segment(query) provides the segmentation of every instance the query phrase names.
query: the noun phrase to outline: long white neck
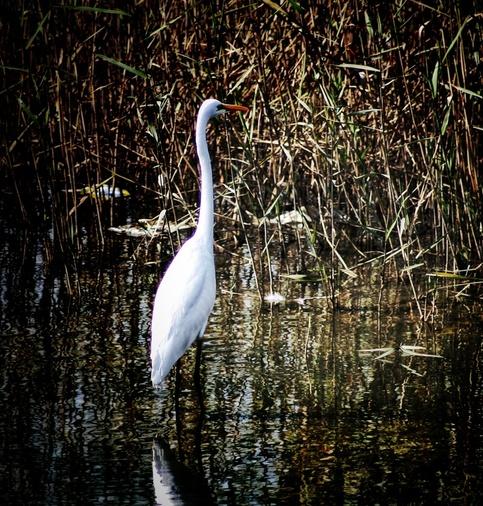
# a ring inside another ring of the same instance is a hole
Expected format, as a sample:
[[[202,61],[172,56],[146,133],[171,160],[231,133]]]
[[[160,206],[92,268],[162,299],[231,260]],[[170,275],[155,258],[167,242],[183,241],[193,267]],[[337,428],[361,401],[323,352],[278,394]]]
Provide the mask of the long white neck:
[[[200,208],[197,228],[195,235],[204,241],[209,245],[213,245],[214,209],[213,182],[211,165],[206,136],[206,130],[210,115],[205,113],[208,112],[201,109],[197,119],[196,132],[196,140],[197,152],[201,169],[201,191]]]

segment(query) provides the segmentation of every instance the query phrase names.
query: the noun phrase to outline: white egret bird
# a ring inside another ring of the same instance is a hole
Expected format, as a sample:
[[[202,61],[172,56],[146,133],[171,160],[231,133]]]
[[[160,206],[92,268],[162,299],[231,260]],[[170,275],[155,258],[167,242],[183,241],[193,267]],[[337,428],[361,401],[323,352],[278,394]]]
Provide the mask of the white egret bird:
[[[196,132],[196,140],[197,152],[201,169],[201,192],[199,216],[196,230],[193,236],[183,244],[165,273],[158,287],[155,299],[152,319],[151,340],[151,357],[152,367],[151,378],[154,386],[159,386],[167,375],[172,367],[194,341],[203,336],[215,299],[216,286],[213,245],[214,208],[212,171],[206,137],[207,124],[211,118],[232,111],[248,112],[248,108],[240,105],[226,105],[214,99],[207,99],[201,106],[197,117]]]

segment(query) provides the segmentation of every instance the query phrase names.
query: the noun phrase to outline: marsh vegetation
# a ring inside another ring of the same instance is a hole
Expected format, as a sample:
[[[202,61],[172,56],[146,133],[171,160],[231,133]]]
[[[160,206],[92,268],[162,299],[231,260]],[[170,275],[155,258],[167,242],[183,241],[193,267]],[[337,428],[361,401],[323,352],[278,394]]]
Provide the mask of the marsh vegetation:
[[[355,270],[343,258],[356,253],[363,262],[393,263],[409,277],[418,270],[428,273],[433,269],[471,275],[481,260],[481,160],[478,149],[481,132],[480,55],[481,15],[471,3],[438,2],[432,6],[407,1],[381,5],[362,2],[310,2],[307,7],[295,2],[245,4],[235,1],[207,3],[200,2],[164,4],[143,1],[123,9],[64,3],[29,6],[21,2],[3,8],[2,46],[2,104],[3,182],[19,222],[54,229],[49,249],[75,257],[82,250],[83,226],[99,246],[106,240],[106,224],[119,225],[114,200],[92,199],[90,189],[104,185],[126,189],[137,206],[150,196],[160,198],[159,210],[167,210],[171,222],[193,217],[197,199],[197,170],[193,146],[193,121],[200,101],[209,95],[241,102],[252,108],[243,135],[218,128],[210,140],[216,155],[220,233],[231,226],[235,237],[244,232],[243,220],[258,221],[259,239],[267,245],[259,275],[270,262],[270,250],[284,248],[290,237],[268,229],[267,219],[276,220],[287,211],[303,211],[302,231],[297,238],[306,269],[321,271],[333,290],[344,270]],[[68,270],[75,280],[75,266]]]

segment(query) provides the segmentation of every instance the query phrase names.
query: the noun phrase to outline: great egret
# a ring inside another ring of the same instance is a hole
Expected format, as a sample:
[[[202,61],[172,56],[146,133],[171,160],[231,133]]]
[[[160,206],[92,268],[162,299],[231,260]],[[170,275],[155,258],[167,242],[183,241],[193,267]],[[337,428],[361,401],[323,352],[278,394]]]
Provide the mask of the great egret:
[[[165,273],[158,287],[155,299],[152,319],[151,340],[151,357],[152,367],[151,378],[154,386],[159,386],[167,375],[172,367],[194,341],[203,336],[215,299],[216,285],[213,246],[213,232],[214,220],[212,171],[206,137],[207,124],[211,118],[232,111],[248,112],[248,108],[244,106],[224,104],[214,99],[207,99],[201,106],[197,117],[196,132],[196,140],[197,152],[201,169],[201,192],[199,218],[195,233],[180,249]]]

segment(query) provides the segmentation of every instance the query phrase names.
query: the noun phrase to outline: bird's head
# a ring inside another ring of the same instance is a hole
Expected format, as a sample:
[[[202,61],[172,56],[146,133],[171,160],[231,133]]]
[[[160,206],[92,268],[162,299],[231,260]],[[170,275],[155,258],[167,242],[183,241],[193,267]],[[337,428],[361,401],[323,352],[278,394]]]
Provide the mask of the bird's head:
[[[203,102],[199,112],[200,115],[205,114],[209,117],[213,117],[221,115],[227,112],[233,112],[237,111],[242,112],[248,112],[249,110],[247,107],[240,105],[225,104],[215,99],[208,99]]]

